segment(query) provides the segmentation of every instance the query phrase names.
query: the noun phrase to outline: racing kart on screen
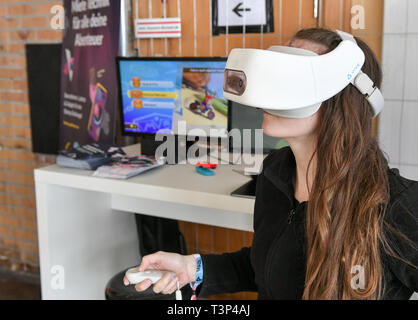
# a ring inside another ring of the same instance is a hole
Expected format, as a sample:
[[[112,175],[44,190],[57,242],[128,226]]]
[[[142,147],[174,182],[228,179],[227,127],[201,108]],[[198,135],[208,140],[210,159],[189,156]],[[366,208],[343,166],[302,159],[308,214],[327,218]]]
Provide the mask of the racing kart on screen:
[[[198,99],[200,98],[191,99],[187,102],[186,103],[186,107],[194,113],[202,116],[210,120],[214,119],[215,117],[214,107],[212,106],[212,102],[214,97],[211,93],[206,93],[203,100]]]

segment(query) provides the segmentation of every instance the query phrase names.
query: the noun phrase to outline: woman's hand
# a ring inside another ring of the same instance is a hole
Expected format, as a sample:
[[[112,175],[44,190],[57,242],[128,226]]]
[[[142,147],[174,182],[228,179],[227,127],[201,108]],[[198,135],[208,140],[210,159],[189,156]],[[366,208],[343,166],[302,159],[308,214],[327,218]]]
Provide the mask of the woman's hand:
[[[148,270],[158,270],[171,271],[164,274],[162,278],[154,284],[153,289],[155,293],[171,294],[177,290],[177,280],[178,280],[180,288],[189,283],[195,281],[196,273],[196,262],[193,255],[189,255],[187,256],[178,254],[159,251],[159,252],[149,255],[143,257],[141,263],[137,268],[140,272]],[[135,285],[135,289],[138,291],[144,291],[152,285],[151,279],[147,279]],[[125,275],[123,280],[125,285],[129,285],[129,282]]]

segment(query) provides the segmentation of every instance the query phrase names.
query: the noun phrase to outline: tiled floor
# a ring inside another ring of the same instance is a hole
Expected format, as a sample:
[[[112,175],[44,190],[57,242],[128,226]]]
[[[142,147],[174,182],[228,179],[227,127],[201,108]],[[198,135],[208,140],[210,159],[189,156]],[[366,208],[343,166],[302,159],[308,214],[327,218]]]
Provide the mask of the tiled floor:
[[[12,274],[8,274],[0,273],[0,300],[40,300],[40,284],[35,280],[31,279],[30,281],[24,280]]]

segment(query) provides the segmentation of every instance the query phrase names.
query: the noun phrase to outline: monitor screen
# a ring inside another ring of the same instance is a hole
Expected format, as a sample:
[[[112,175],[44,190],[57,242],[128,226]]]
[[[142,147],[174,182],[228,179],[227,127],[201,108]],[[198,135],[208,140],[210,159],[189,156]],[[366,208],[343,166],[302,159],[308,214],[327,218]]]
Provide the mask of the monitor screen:
[[[123,130],[125,134],[176,134],[183,135],[188,133],[192,129],[203,129],[207,136],[226,137],[228,126],[228,102],[223,96],[223,80],[226,58],[151,58],[118,58],[117,60],[122,112]],[[182,130],[186,127],[187,133]]]

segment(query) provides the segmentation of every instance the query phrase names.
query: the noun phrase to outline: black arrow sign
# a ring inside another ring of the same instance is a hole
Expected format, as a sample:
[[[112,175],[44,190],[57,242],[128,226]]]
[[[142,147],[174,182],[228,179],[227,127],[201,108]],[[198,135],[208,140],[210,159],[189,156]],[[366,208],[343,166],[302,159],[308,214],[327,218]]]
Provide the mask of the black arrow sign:
[[[241,5],[244,3],[240,2],[233,10],[235,13],[236,14],[240,17],[242,17],[242,14],[241,16],[240,12],[247,11],[251,11],[251,9],[249,8],[241,8]]]

